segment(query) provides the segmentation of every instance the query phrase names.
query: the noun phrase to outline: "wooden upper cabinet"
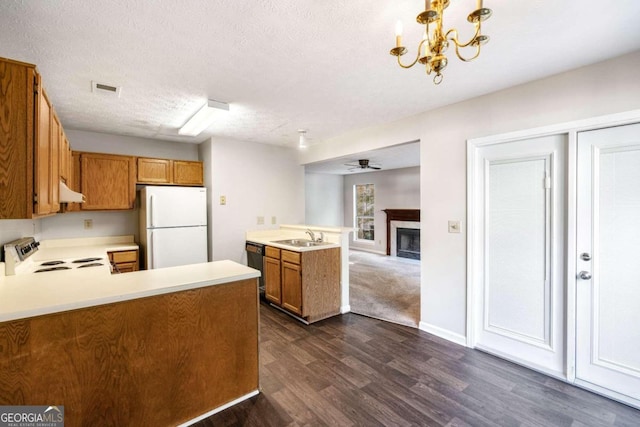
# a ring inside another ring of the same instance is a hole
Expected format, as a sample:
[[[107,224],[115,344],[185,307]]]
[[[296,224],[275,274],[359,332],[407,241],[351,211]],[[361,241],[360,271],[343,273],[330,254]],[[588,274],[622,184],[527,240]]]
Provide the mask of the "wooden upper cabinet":
[[[52,131],[51,118],[52,107],[47,95],[40,82],[40,77],[37,75],[36,118],[34,161],[34,202],[33,214],[42,215],[51,213],[53,208],[51,198],[52,192],[50,189],[51,165],[51,135]]]
[[[49,187],[51,206],[51,212],[58,212],[60,209],[59,194],[60,168],[60,158],[62,154],[60,149],[62,129],[59,119],[53,107],[51,110],[51,130],[50,159],[50,170]]]
[[[134,157],[117,155],[94,153],[80,153],[80,189],[86,198],[85,202],[81,204],[81,210],[120,210],[133,209],[135,205],[135,195],[136,163]]]
[[[150,158],[139,157],[137,160],[137,184],[171,185],[202,186],[204,183],[203,170],[203,162]]]
[[[34,121],[37,117],[36,103],[38,96],[34,97],[36,73],[35,67],[0,58],[0,219],[19,218],[31,218],[34,206],[34,127]]]
[[[0,219],[27,219],[56,213],[59,209],[59,184],[61,173],[60,164],[61,160],[60,139],[63,134],[62,127],[58,118],[43,86],[42,80],[34,65],[8,59],[0,58],[0,160]]]
[[[80,152],[72,151],[70,153],[70,163],[69,167],[70,175],[69,179],[67,180],[67,184],[70,189],[77,192],[81,192],[80,173]],[[67,203],[65,212],[79,211],[81,207],[81,203]]]
[[[60,171],[60,179],[64,181],[69,187],[72,180],[72,155],[69,143],[65,133],[61,129],[60,146],[60,159],[59,163]]]
[[[173,179],[171,160],[165,159],[143,158],[137,158],[137,183],[162,184],[171,184]]]
[[[174,183],[180,185],[188,185],[201,186],[204,184],[203,171],[203,166],[202,162],[196,161],[181,161],[175,160],[173,163],[173,169]]]

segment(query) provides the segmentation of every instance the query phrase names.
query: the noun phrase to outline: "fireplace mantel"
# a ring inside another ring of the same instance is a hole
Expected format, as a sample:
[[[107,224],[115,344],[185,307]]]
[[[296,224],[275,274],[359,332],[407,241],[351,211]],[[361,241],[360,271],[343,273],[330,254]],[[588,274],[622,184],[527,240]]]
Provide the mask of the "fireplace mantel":
[[[387,241],[386,248],[386,254],[391,255],[390,235],[391,231],[391,221],[411,221],[420,222],[420,209],[384,209],[383,212],[385,212],[387,217],[386,226]]]

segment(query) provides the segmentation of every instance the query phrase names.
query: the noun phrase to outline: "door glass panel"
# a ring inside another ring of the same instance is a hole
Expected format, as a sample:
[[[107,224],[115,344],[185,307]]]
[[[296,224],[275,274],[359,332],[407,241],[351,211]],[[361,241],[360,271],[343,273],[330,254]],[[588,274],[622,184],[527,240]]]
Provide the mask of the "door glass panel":
[[[547,342],[549,295],[546,282],[547,230],[547,193],[544,187],[546,159],[538,158],[509,161],[493,162],[489,165],[487,234],[488,250],[485,295],[488,301],[486,327]]]
[[[599,237],[599,259],[594,259],[598,269],[594,275],[596,280],[597,315],[598,323],[597,327],[599,359],[627,368],[640,371],[640,317],[638,304],[640,294],[640,149],[616,149],[602,150],[599,157],[598,199],[597,204],[599,212],[596,226],[600,231],[595,235]]]

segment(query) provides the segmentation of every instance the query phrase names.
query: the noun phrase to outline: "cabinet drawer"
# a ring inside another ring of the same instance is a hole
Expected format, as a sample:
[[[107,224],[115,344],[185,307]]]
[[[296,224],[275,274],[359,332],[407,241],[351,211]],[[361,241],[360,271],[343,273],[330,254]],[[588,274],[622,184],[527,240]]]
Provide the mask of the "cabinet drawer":
[[[273,258],[280,259],[280,249],[278,248],[267,246],[266,249],[265,253],[267,257]]]
[[[131,272],[138,271],[138,268],[137,263],[123,263],[121,264],[117,264],[117,268],[120,273],[127,273]]]
[[[116,263],[122,263],[137,262],[138,258],[137,251],[133,250],[134,251],[126,251],[110,252],[109,255],[110,260]]]
[[[295,264],[300,264],[300,253],[298,252],[294,252],[286,250],[282,250],[281,254],[281,258],[283,262],[287,262]]]

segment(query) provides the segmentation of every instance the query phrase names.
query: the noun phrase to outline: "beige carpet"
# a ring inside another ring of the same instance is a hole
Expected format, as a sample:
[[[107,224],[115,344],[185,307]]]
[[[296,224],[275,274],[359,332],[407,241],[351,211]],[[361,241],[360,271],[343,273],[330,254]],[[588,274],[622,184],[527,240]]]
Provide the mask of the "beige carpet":
[[[391,257],[359,251],[351,250],[349,255],[350,273],[350,304],[352,312],[413,327],[418,327],[420,312],[420,265],[419,261]]]

